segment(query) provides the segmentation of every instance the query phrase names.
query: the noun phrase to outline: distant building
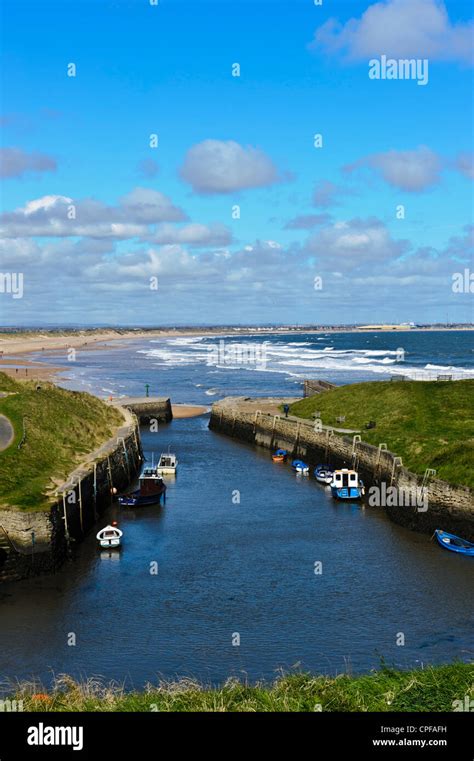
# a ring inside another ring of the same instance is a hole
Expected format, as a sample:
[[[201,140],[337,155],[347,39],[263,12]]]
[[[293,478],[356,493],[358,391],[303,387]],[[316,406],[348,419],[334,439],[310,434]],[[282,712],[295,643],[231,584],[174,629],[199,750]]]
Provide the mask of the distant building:
[[[387,331],[394,330],[410,330],[413,324],[406,323],[401,324],[395,324],[393,325],[389,324],[375,325],[371,325],[357,326],[357,329],[362,330],[383,330]]]

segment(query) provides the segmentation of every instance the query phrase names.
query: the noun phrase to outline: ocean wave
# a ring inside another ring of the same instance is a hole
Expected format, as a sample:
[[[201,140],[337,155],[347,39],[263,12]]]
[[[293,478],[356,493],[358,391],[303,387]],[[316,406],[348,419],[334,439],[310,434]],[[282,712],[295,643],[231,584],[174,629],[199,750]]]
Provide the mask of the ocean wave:
[[[352,360],[353,363],[360,364],[369,364],[374,363],[385,364],[385,365],[389,364],[393,364],[397,362],[397,360],[386,357],[380,360],[374,358],[364,357],[354,357]]]
[[[398,361],[400,349],[344,348],[316,345],[315,341],[331,341],[330,337],[320,336],[311,341],[298,341],[270,340],[267,336],[265,343],[246,336],[228,336],[224,348],[231,351],[239,347],[254,347],[255,357],[249,356],[246,361],[239,362],[237,358],[229,355],[229,363],[223,361],[219,351],[220,343],[224,337],[193,336],[168,338],[149,342],[154,345],[137,351],[155,364],[169,368],[205,365],[216,368],[207,373],[250,371],[285,374],[290,378],[304,379],[310,373],[326,374],[329,379],[332,372],[343,373],[386,374],[401,375],[416,379],[432,379],[437,374],[449,374],[455,377],[474,377],[474,369],[440,365],[432,363],[418,366]],[[218,393],[218,389],[210,389],[204,393],[211,395]]]

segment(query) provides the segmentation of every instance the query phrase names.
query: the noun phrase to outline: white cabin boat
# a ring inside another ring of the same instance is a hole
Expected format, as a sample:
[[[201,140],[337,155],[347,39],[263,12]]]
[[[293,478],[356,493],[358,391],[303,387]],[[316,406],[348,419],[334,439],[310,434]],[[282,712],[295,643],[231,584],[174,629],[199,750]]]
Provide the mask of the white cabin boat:
[[[99,546],[104,549],[118,549],[121,545],[121,537],[123,536],[123,532],[116,526],[112,525],[108,525],[102,529],[97,533],[96,538],[99,543]]]
[[[337,499],[346,499],[350,500],[359,499],[365,494],[365,490],[364,485],[357,472],[351,469],[343,468],[334,471],[332,480],[330,485],[333,497]]]
[[[158,473],[163,474],[176,474],[177,470],[178,461],[176,455],[169,452],[161,453],[159,462],[157,468]]]

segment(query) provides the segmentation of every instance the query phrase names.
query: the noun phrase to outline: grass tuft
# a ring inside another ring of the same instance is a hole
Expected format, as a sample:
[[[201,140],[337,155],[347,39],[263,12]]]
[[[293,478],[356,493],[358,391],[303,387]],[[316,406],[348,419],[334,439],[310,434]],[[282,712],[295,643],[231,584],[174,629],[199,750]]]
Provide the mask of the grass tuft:
[[[474,665],[457,662],[449,665],[406,671],[386,668],[359,676],[340,675],[334,678],[301,673],[282,676],[271,684],[259,683],[252,685],[233,679],[228,680],[219,688],[207,687],[189,679],[172,682],[163,681],[156,685],[148,684],[142,692],[125,691],[125,685],[114,682],[107,683],[95,677],[79,683],[66,675],[58,676],[49,692],[35,683],[20,683],[10,686],[8,698],[23,701],[24,711],[122,712],[313,712],[318,710],[333,712],[382,712],[453,711],[457,701],[474,698]]]

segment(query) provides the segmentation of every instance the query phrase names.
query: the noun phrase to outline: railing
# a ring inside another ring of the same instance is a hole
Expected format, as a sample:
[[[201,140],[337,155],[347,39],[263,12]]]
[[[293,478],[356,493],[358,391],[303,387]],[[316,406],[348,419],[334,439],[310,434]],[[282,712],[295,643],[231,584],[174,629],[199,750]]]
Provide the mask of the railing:
[[[16,546],[14,542],[9,535],[5,528],[0,524],[0,530],[3,534],[7,540],[10,546],[13,550],[15,552],[18,554],[23,554]]]
[[[456,371],[455,369],[448,375],[437,373],[428,373],[425,371],[420,371],[420,372],[408,370],[405,374],[393,374],[386,380],[391,381],[443,381],[474,380],[474,374],[461,371]]]

